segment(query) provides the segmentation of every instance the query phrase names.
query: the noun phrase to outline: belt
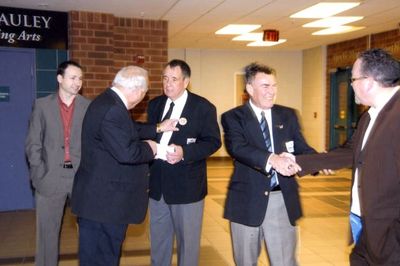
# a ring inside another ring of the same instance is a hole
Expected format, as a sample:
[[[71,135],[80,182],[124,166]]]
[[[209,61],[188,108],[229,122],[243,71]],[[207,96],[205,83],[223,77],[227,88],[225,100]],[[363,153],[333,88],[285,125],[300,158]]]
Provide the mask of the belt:
[[[68,161],[66,161],[65,163],[64,161],[63,168],[68,168],[69,169],[73,168],[72,162]]]
[[[281,191],[281,188],[279,184],[277,185],[271,189],[271,192],[276,191]]]

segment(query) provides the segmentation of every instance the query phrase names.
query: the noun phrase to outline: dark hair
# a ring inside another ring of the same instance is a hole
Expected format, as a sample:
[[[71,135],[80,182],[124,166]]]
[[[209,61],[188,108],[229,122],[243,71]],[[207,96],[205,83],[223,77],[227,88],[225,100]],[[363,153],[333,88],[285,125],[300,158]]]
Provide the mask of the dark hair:
[[[167,67],[169,66],[171,68],[180,67],[181,70],[184,77],[186,78],[190,78],[191,74],[191,70],[189,66],[185,61],[177,59],[173,59],[164,66]]]
[[[57,69],[57,75],[59,75],[64,76],[66,68],[71,65],[81,69],[82,70],[81,64],[80,66],[77,62],[70,60],[69,61],[65,61],[59,64],[58,68]]]
[[[391,54],[382,49],[370,49],[359,54],[358,58],[361,60],[361,74],[366,76],[370,76],[384,87],[390,87],[394,86],[398,84],[400,79],[400,62],[394,58]]]
[[[272,68],[268,66],[253,62],[245,67],[244,69],[245,73],[245,80],[246,84],[247,84],[251,83],[254,79],[257,73],[264,73],[268,75],[276,75],[276,71]]]

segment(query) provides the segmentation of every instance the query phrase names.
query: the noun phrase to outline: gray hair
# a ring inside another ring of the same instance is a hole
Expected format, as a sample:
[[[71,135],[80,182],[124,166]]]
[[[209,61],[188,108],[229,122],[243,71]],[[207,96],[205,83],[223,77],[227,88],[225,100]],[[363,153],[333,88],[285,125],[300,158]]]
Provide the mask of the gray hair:
[[[113,81],[113,86],[120,86],[130,90],[143,89],[147,91],[148,87],[148,72],[144,69],[140,67],[136,66],[127,66],[118,71]]]
[[[400,82],[400,62],[394,58],[391,54],[386,51],[382,49],[371,49],[361,53],[358,57],[361,61],[361,73],[366,76],[370,76],[384,87],[392,87],[398,85]]]

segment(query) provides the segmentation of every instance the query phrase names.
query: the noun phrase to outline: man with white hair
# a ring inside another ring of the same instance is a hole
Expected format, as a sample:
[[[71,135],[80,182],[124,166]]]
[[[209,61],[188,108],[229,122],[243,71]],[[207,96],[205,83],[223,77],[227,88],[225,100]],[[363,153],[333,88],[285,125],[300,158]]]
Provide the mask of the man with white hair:
[[[81,266],[90,265],[100,265],[111,266],[119,264],[121,246],[129,223],[141,223],[144,219],[147,210],[148,200],[148,162],[153,160],[157,150],[155,142],[150,140],[159,132],[175,130],[176,120],[167,120],[157,125],[141,124],[132,120],[129,110],[135,107],[144,97],[148,88],[148,75],[145,69],[135,66],[129,66],[121,69],[117,74],[113,82],[113,86],[98,96],[89,106],[83,122],[82,135],[82,150],[81,163],[75,177],[72,194],[72,212],[78,216],[79,232],[79,260]]]

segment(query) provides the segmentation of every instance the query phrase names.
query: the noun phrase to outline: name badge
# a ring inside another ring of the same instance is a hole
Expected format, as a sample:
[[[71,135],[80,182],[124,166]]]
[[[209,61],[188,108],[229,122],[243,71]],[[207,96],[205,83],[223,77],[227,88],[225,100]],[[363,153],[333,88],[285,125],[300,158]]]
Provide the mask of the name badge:
[[[292,153],[294,152],[294,143],[293,141],[289,141],[285,143],[287,152]]]
[[[197,143],[196,142],[196,138],[187,138],[187,144]]]

